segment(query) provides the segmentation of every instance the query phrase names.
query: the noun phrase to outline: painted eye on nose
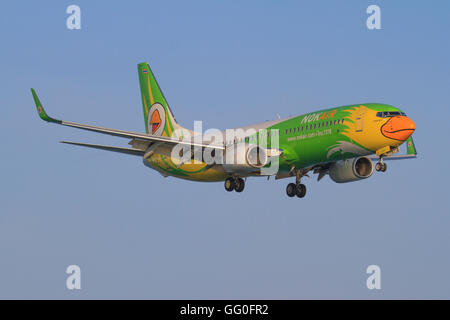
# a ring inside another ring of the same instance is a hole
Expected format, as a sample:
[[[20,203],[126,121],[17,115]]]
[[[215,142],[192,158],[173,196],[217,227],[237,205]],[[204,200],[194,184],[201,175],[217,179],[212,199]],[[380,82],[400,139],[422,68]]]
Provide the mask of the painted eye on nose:
[[[381,128],[381,132],[385,137],[396,140],[403,141],[407,140],[412,134],[415,131],[416,127],[415,123],[409,118],[405,116],[396,116],[390,118]]]

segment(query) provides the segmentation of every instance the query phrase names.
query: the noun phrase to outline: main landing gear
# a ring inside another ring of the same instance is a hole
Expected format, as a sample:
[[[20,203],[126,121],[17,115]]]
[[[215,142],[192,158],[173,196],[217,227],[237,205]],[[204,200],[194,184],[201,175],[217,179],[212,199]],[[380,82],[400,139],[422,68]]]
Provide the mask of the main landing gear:
[[[229,192],[233,191],[234,190],[239,193],[243,191],[245,187],[245,183],[244,179],[237,177],[227,177],[225,181],[225,189]]]
[[[387,170],[387,166],[384,162],[382,157],[381,156],[379,162],[377,162],[375,167],[376,171],[381,172],[379,171],[384,172]]]
[[[301,198],[305,197],[306,193],[306,187],[305,185],[300,183],[301,178],[304,174],[301,170],[297,170],[296,173],[296,183],[289,183],[286,188],[286,192],[288,196],[288,197],[292,197],[296,196],[300,198]]]
[[[296,196],[300,198],[303,198],[306,194],[306,186],[303,184],[299,184],[297,185],[293,183],[290,183],[287,185],[286,192],[288,196],[288,197],[292,197]]]

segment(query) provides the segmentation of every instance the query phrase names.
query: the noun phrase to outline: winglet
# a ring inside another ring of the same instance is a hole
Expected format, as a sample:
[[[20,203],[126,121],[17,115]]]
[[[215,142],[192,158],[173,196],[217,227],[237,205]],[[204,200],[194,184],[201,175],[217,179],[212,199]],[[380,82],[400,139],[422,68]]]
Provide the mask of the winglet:
[[[34,89],[32,87],[31,89],[32,94],[35,102],[38,113],[41,119],[45,120],[44,121],[56,123],[61,124],[62,122],[63,121],[59,120],[49,117],[45,111]]]

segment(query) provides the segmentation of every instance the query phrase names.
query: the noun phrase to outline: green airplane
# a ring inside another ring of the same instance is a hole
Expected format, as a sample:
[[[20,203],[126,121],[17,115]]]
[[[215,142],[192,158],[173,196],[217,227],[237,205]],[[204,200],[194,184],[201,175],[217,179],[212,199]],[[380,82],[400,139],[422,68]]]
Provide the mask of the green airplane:
[[[223,137],[217,134],[210,136],[184,128],[178,124],[147,62],[138,64],[138,70],[146,133],[133,132],[88,125],[56,119],[47,115],[34,89],[31,90],[40,118],[48,122],[100,133],[131,139],[130,148],[65,141],[63,143],[122,153],[142,157],[145,165],[160,172],[164,177],[170,176],[201,182],[224,181],[225,190],[240,192],[244,190],[246,178],[260,176],[278,179],[295,177],[295,182],[287,185],[286,192],[288,196],[303,198],[306,193],[306,187],[300,180],[311,172],[318,175],[318,181],[328,174],[334,182],[341,183],[356,181],[370,177],[374,170],[384,172],[387,167],[384,160],[416,158],[417,153],[411,136],[416,128],[414,123],[402,110],[390,105],[375,103],[368,103],[331,108],[288,118],[269,121],[233,130],[233,135],[229,135],[228,131],[222,131]],[[397,155],[400,146],[406,142],[406,155]],[[372,161],[377,161],[375,167]]]

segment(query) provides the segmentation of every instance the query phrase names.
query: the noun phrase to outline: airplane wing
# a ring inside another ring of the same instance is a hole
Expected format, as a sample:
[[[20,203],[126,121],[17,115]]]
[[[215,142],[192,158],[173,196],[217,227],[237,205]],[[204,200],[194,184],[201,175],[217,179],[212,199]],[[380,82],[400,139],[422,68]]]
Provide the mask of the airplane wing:
[[[393,156],[389,156],[383,157],[383,160],[397,160],[412,159],[417,158],[417,155],[391,155]],[[376,161],[380,159],[377,157],[371,157],[371,160]]]
[[[406,145],[407,153],[403,155],[394,155],[383,157],[383,160],[397,160],[412,159],[417,158],[417,152],[412,136],[410,136],[406,141]],[[375,160],[373,161],[379,160],[379,157],[371,157],[371,160]]]
[[[150,142],[159,142],[172,145],[179,144],[209,148],[220,149],[225,149],[224,145],[207,144],[201,143],[197,143],[192,141],[184,140],[180,140],[175,138],[160,136],[150,135],[142,133],[127,131],[96,126],[83,124],[56,119],[49,116],[45,111],[34,89],[32,87],[31,90],[36,106],[39,115],[42,120],[53,123],[85,130],[106,134],[114,136],[126,138],[137,139]]]

